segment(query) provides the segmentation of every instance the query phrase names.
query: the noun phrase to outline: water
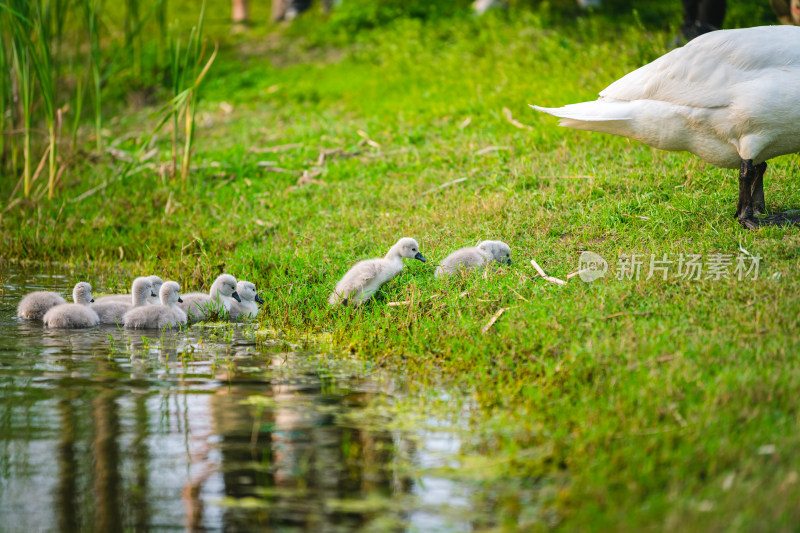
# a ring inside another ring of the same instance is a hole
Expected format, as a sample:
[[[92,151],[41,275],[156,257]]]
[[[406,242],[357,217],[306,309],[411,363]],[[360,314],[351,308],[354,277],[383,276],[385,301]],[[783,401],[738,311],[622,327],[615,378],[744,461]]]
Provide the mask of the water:
[[[469,529],[469,488],[434,474],[460,447],[451,422],[429,417],[419,429],[394,430],[391,411],[372,409],[377,399],[386,405],[403,392],[401,381],[360,363],[328,357],[314,350],[270,339],[257,344],[251,325],[232,328],[192,328],[183,332],[132,332],[113,327],[66,331],[44,329],[41,324],[15,318],[16,306],[22,294],[35,290],[71,291],[71,280],[59,272],[10,270],[0,266],[0,511],[0,531],[144,530],[415,531],[459,531]]]

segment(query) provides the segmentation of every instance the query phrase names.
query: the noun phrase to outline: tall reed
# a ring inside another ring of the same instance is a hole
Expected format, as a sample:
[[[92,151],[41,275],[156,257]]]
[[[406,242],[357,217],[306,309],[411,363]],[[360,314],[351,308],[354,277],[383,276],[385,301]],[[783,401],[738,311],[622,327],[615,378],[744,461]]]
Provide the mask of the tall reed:
[[[6,163],[12,132],[6,131],[14,128],[9,128],[7,124],[11,116],[11,107],[13,100],[12,82],[9,70],[10,66],[7,54],[10,47],[6,32],[0,32],[0,172]],[[5,20],[6,15],[5,11],[0,11],[0,27],[7,27]]]
[[[102,110],[101,79],[100,65],[101,61],[99,13],[101,5],[98,0],[83,0],[84,17],[89,45],[89,67],[92,84],[93,94],[95,135],[96,139],[96,152],[101,153],[103,148],[102,133]]]
[[[34,69],[32,65],[31,47],[24,21],[25,21],[29,11],[27,2],[23,0],[8,0],[1,5],[5,10],[7,26],[11,29],[11,52],[14,80],[23,121],[23,196],[30,197],[31,181],[31,137],[33,86]]]
[[[33,15],[30,21],[31,31],[31,39],[29,45],[32,51],[33,63],[42,101],[48,132],[49,147],[48,152],[48,198],[52,200],[56,172],[55,165],[57,148],[56,137],[57,124],[56,83],[51,46],[52,42],[50,12],[50,3],[43,4],[36,0],[33,4]]]
[[[186,181],[190,169],[200,85],[214,61],[218,50],[217,45],[206,61],[207,42],[203,38],[203,30],[205,11],[205,0],[201,4],[199,20],[197,26],[193,27],[188,38],[185,49],[183,49],[180,37],[172,35],[170,39],[170,51],[169,56],[173,98],[166,107],[164,116],[157,129],[170,120],[172,124],[172,140],[171,177],[177,175],[177,159],[181,151],[178,147],[178,133],[181,129],[180,124],[183,119],[184,140],[181,158],[181,180]]]
[[[62,112],[69,109],[70,126],[66,130],[71,140],[72,151],[78,149],[80,127],[85,104],[93,110],[94,150],[98,156],[104,154],[104,100],[107,85],[120,89],[121,80],[131,81],[140,88],[146,88],[156,80],[169,80],[172,97],[166,107],[168,113],[155,130],[172,120],[173,128],[173,175],[177,175],[180,158],[180,176],[185,180],[190,170],[200,85],[216,56],[217,48],[209,55],[203,33],[206,4],[202,1],[198,22],[184,42],[167,30],[167,0],[127,0],[113,7],[119,11],[108,14],[109,5],[103,0],[0,0],[0,158],[0,172],[18,176],[19,182],[12,195],[20,188],[25,197],[31,196],[34,181],[47,163],[48,177],[46,189],[49,198],[53,199],[59,177],[69,160],[58,153],[69,151],[69,144],[60,144]],[[161,46],[145,46],[145,39],[156,39],[148,30],[156,25]],[[37,124],[45,126],[45,143],[39,143]],[[121,31],[115,24],[114,14],[125,14]],[[44,186],[39,186],[36,193],[38,199],[43,194]]]

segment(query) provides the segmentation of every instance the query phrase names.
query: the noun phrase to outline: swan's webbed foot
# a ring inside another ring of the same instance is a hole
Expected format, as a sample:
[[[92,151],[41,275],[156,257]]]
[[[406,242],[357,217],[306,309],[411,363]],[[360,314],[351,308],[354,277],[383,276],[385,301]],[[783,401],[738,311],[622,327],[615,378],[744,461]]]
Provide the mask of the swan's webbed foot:
[[[759,219],[757,219],[752,216],[745,218],[739,217],[738,220],[741,225],[746,229],[752,230],[758,228],[760,224],[759,223]]]
[[[791,210],[789,211],[774,213],[772,215],[753,219],[758,226],[767,226],[771,225],[776,226],[790,226],[788,225],[800,226],[800,211],[796,210]]]

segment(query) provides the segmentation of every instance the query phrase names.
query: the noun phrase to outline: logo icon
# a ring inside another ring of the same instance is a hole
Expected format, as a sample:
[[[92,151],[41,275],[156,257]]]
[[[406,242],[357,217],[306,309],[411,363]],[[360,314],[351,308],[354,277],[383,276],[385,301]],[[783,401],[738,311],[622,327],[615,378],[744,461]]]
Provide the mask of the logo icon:
[[[601,277],[604,277],[608,269],[608,264],[604,258],[598,254],[589,251],[585,251],[581,253],[579,260],[579,275],[580,279],[587,283],[590,283]]]

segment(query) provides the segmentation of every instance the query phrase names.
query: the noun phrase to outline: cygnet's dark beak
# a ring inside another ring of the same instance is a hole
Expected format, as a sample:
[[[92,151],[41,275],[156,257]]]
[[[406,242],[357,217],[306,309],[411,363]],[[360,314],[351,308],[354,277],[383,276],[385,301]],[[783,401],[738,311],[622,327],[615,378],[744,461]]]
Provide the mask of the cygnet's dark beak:
[[[232,296],[236,301],[241,302],[241,298],[240,297],[236,291],[235,290],[232,294]]]
[[[512,260],[509,258],[508,257],[505,261],[505,262],[507,265],[511,265],[512,264]]]
[[[152,290],[151,293],[151,297],[155,297],[157,296]]]
[[[420,253],[422,252],[417,252],[414,258],[421,261],[422,262],[426,262],[426,260],[422,254]]]
[[[90,301],[90,303],[94,303],[95,301],[93,297]]]
[[[264,300],[259,296],[261,295],[256,294],[255,299],[255,301],[259,304],[263,304],[264,302]]]
[[[183,303],[183,301],[179,295],[177,302],[178,301],[179,303]]]

